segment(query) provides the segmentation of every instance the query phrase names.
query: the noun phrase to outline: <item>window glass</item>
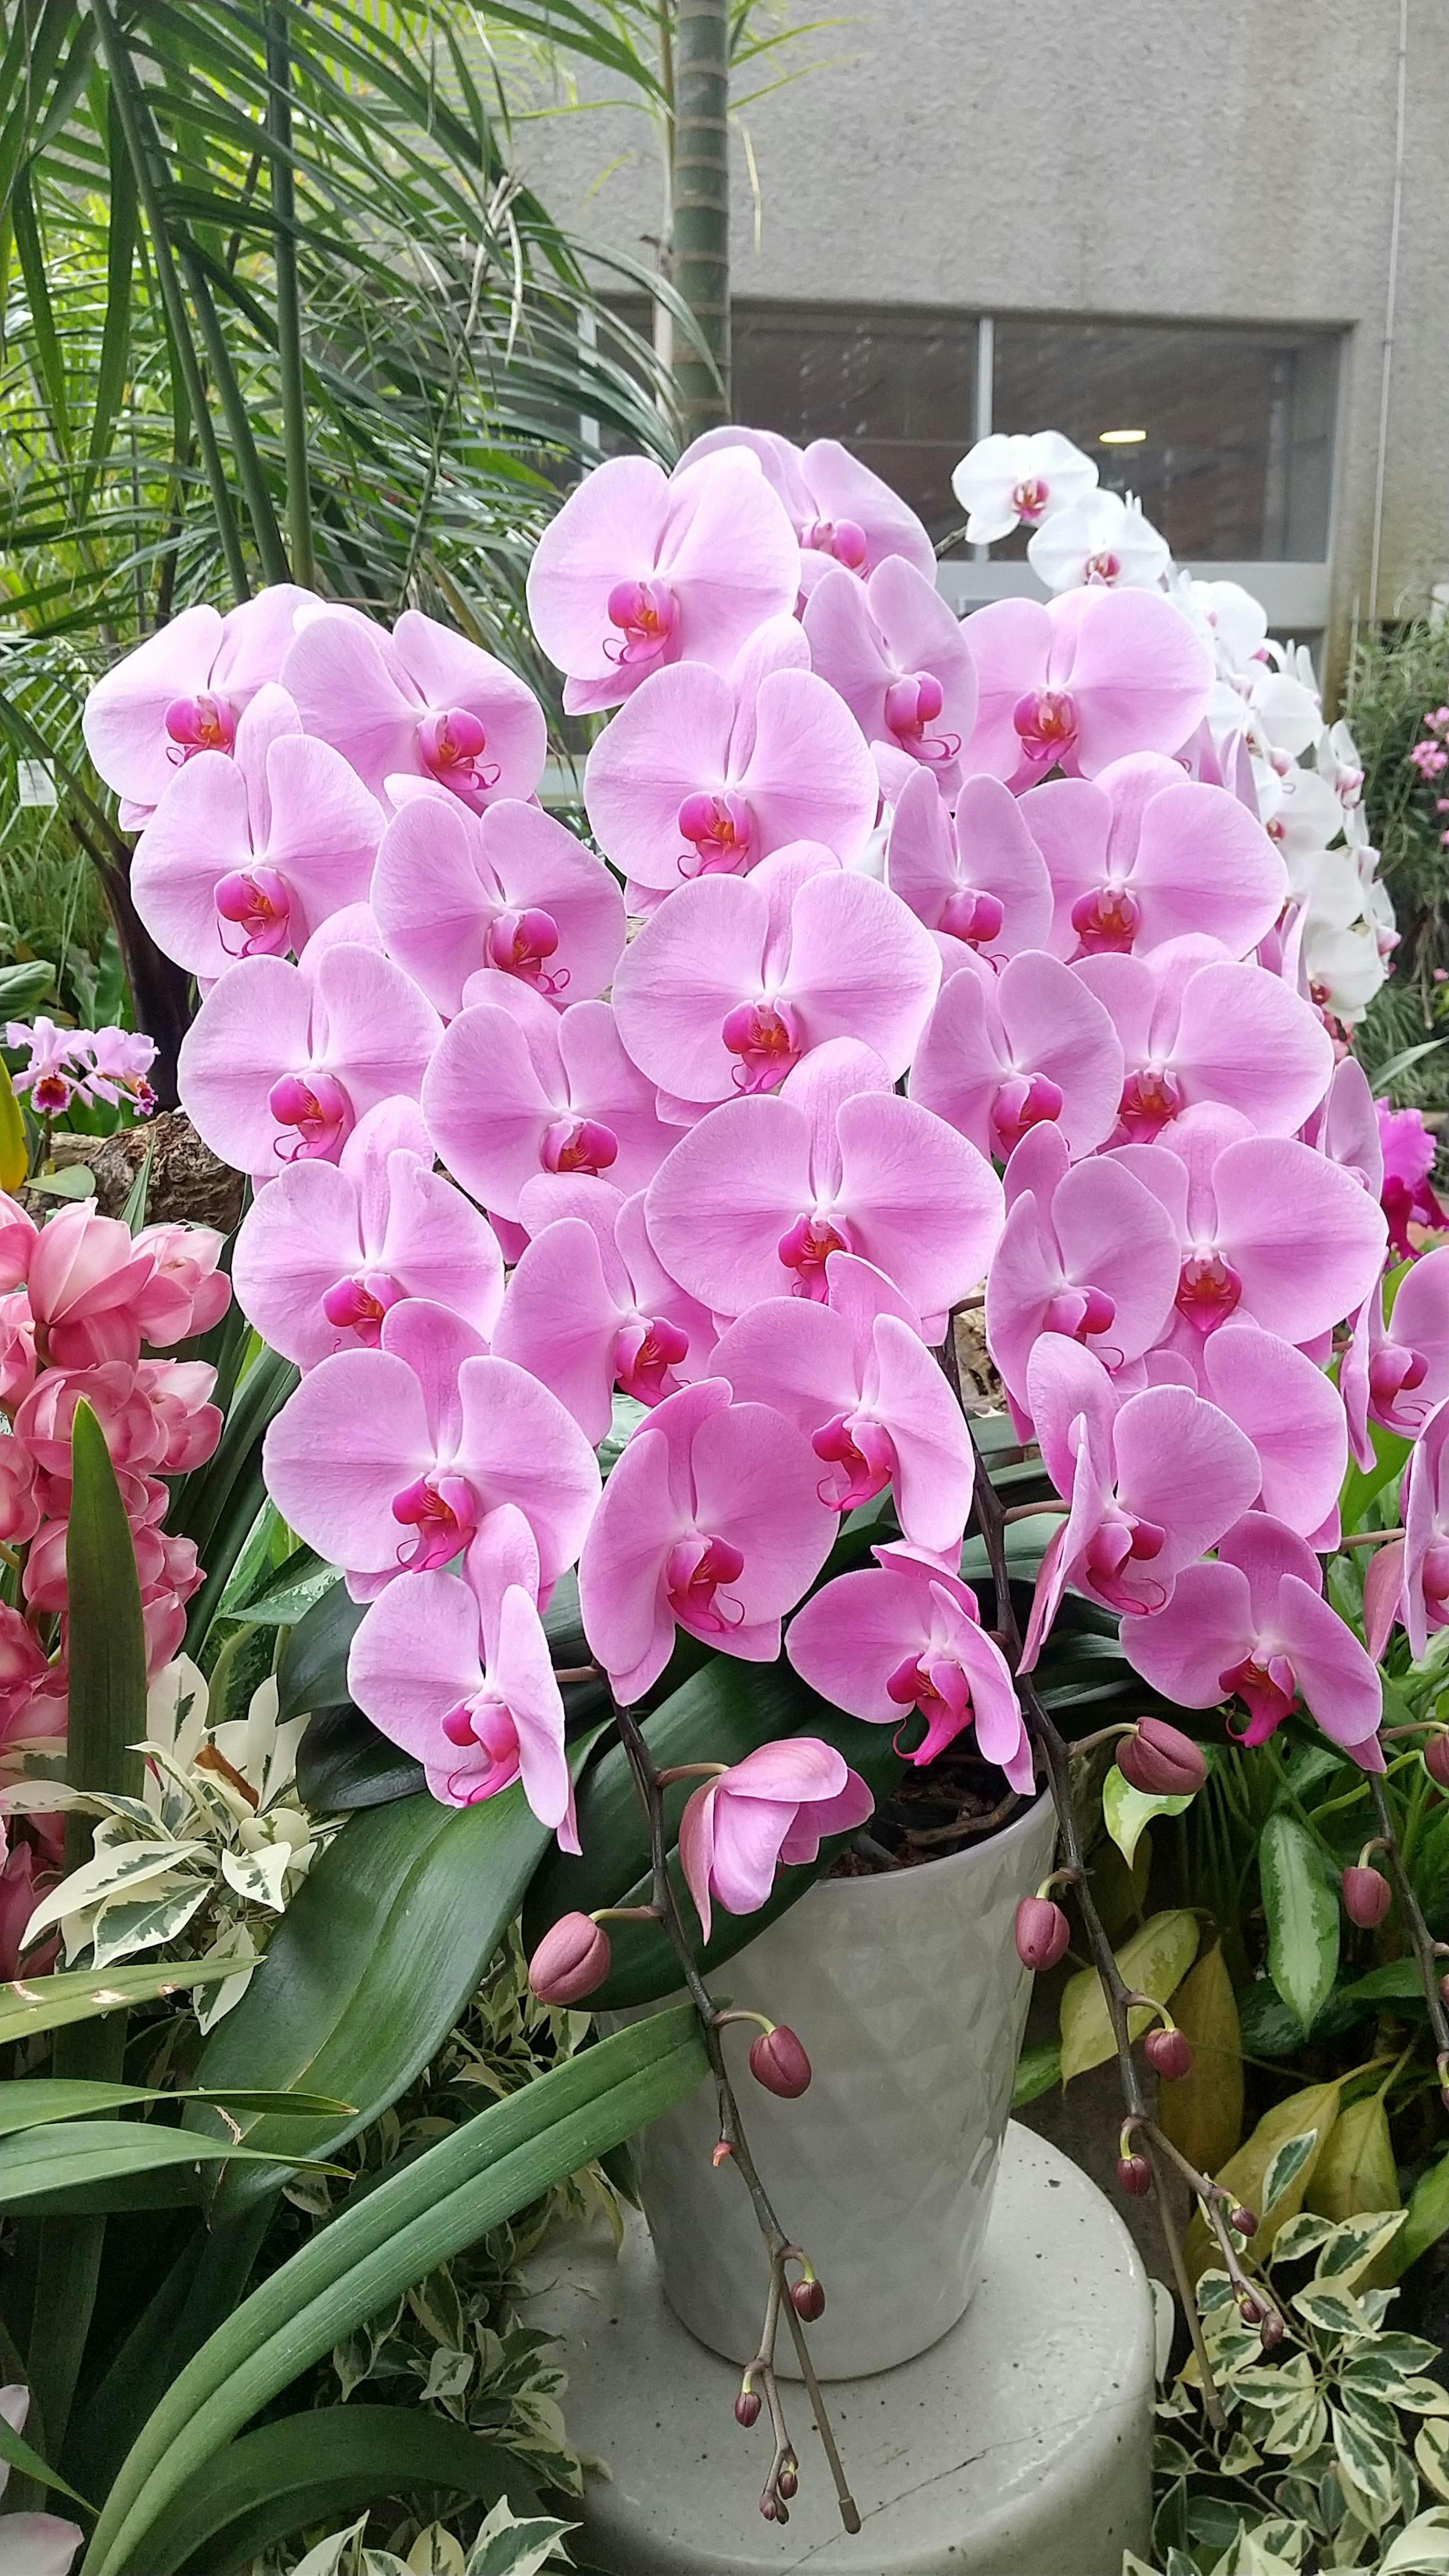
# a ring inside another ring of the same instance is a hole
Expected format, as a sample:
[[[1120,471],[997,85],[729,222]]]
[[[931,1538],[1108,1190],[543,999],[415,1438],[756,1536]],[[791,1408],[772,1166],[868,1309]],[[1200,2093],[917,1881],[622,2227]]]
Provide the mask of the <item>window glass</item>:
[[[779,431],[802,445],[822,436],[841,440],[907,501],[938,541],[962,525],[962,513],[951,492],[950,475],[974,436],[977,332],[974,316],[918,309],[735,302],[732,318],[733,395],[736,417],[747,425]]]

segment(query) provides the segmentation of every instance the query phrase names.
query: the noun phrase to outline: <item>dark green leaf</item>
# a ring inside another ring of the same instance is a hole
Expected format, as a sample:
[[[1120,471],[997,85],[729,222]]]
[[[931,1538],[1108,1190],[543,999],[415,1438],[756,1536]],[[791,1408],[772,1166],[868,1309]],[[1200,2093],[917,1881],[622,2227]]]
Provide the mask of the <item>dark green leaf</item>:
[[[233,2157],[252,2157],[270,2164],[278,2161],[276,2151],[245,2147],[157,2123],[101,2119],[68,2121],[49,2127],[27,2129],[0,2144],[0,2210],[13,2213],[72,2190],[108,2187],[113,2181],[168,2167],[190,2168],[199,2162],[218,2163]],[[299,2164],[309,2160],[283,2151],[280,2161]]]
[[[196,1987],[217,1983],[237,1973],[238,1961],[232,1960],[128,1963],[99,1973],[93,1970],[68,1971],[0,1985],[0,2045],[31,2039],[46,2032],[105,2015],[134,2002],[187,1993]]]
[[[192,2100],[215,2100],[237,2110],[333,2115],[346,2113],[352,2106],[331,2097],[237,2091],[215,2096],[198,2090],[166,2091],[154,2087],[97,2081],[30,2077],[0,2082],[0,2138],[34,2127],[76,2118],[86,2119],[143,2103]]]
[[[339,1813],[425,1792],[424,1768],[380,1733],[355,1706],[319,1709],[307,1726],[299,1743],[296,1770],[298,1792],[304,1803],[316,1813]]]
[[[97,2510],[43,2460],[14,2428],[5,2416],[0,2413],[0,2459],[44,2487],[58,2489],[92,2515]]]

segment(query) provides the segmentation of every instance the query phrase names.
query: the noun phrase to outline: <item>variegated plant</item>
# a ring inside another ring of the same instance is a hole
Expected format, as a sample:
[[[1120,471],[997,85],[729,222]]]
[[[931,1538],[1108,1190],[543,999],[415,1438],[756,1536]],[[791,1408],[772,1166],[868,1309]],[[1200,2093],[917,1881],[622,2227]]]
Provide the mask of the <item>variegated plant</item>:
[[[540,2576],[540,2570],[566,2567],[571,2563],[561,2546],[564,2535],[576,2526],[549,2518],[516,2519],[503,2499],[487,2515],[471,2547],[467,2551],[446,2526],[435,2522],[420,2533],[405,2558],[365,2543],[367,2513],[348,2529],[328,2536],[298,2561],[292,2576]]]

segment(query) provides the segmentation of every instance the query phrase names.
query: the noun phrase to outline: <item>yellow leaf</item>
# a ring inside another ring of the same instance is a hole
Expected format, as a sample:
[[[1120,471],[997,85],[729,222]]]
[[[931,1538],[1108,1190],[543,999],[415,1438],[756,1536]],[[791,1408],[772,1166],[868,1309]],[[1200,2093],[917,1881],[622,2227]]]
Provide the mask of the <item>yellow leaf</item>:
[[[1170,1999],[1193,1962],[1199,1941],[1199,1918],[1184,1909],[1153,1916],[1116,1954],[1118,1967],[1127,1986],[1163,2003]],[[1114,2053],[1114,2040],[1106,2001],[1095,1968],[1078,1972],[1067,1984],[1061,2002],[1062,2084],[1108,2060]],[[1152,2016],[1140,2006],[1128,2018],[1133,2037],[1143,2032]]]
[[[1255,2258],[1266,2254],[1279,2228],[1299,2212],[1337,2115],[1342,2079],[1296,2092],[1267,2113],[1241,2148],[1219,2170],[1216,2177],[1240,2202],[1261,2215],[1262,2223],[1251,2244]],[[1291,2138],[1315,2132],[1315,2144],[1298,2175],[1266,2216],[1261,2211],[1261,2196],[1268,2169],[1277,2150]],[[1193,2280],[1220,2257],[1200,2211],[1192,2219],[1183,2248]]]
[[[1215,1944],[1193,1967],[1172,2000],[1173,2015],[1192,2048],[1193,2068],[1184,2079],[1159,2085],[1156,2114],[1159,2126],[1183,2155],[1202,2172],[1213,2175],[1237,2148],[1242,2128],[1244,2085],[1239,2016],[1221,1944]]]
[[[12,1195],[23,1185],[28,1171],[28,1154],[22,1114],[14,1092],[8,1070],[0,1062],[0,1188]]]
[[[1316,2214],[1339,2222],[1365,2212],[1397,2209],[1403,2204],[1382,2094],[1375,2092],[1349,2106],[1341,2114],[1315,2162],[1303,2205]]]

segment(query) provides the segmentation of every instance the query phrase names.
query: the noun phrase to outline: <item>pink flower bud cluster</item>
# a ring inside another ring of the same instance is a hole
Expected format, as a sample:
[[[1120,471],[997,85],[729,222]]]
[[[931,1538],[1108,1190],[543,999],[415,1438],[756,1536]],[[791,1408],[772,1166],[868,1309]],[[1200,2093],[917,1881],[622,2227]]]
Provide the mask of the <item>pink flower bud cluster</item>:
[[[606,713],[583,776],[591,846],[539,808],[544,713],[499,661],[415,610],[391,629],[284,587],[227,614],[193,608],[107,675],[86,711],[90,753],[140,831],[134,897],[155,938],[208,988],[182,1056],[182,1098],[206,1141],[257,1184],[235,1253],[237,1294],[260,1333],[305,1373],[268,1437],[265,1472],[279,1510],[368,1606],[350,1658],[353,1697],[455,1803],[521,1783],[539,1818],[576,1846],[562,1703],[539,1613],[574,1567],[589,1647],[623,1703],[657,1688],[680,1640],[799,1676],[923,1764],[964,1734],[1024,1792],[1034,1773],[1013,1675],[960,1570],[974,1455],[935,1350],[975,1296],[1018,1432],[1037,1441],[1058,1500],[1024,1659],[1036,1663],[1068,1586],[1117,1613],[1136,1669],[1185,1708],[1219,1707],[1248,1744],[1302,1715],[1377,1768],[1378,1678],[1323,1588],[1344,1468],[1380,1424],[1408,1431],[1437,1471],[1449,1384],[1449,1252],[1427,1256],[1385,1316],[1384,1146],[1366,1079],[1325,1022],[1315,885],[1298,839],[1362,881],[1354,747],[1323,724],[1309,666],[1264,642],[1260,611],[1230,585],[1189,585],[1133,533],[1050,601],[1002,600],[959,623],[938,594],[927,532],[844,448],[728,429],[697,442],[671,476],[643,457],[604,463],[566,500],[535,553],[528,604],[571,713]],[[690,1799],[680,1850],[700,1918],[761,1906],[776,1873],[867,1813],[868,1792],[822,1740],[768,1744]],[[978,458],[969,506],[1041,529],[1089,495],[1093,471],[1062,440]],[[1449,1605],[1449,1461],[1442,1528],[1416,1456],[1415,1582]],[[871,1559],[816,1589],[846,1513],[889,1508]],[[643,1409],[604,1483],[597,1454],[621,1395]]]

